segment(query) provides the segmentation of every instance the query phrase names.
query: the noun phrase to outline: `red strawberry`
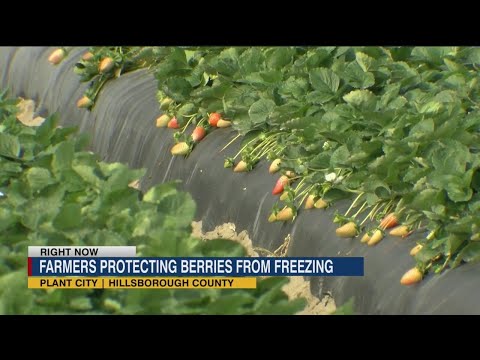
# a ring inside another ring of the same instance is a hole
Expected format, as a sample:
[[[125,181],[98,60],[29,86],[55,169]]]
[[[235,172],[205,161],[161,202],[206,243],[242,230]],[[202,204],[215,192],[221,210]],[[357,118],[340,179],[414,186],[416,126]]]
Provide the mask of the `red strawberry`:
[[[401,285],[411,285],[417,283],[422,280],[423,276],[423,275],[418,268],[414,267],[406,272],[402,277],[400,281]]]
[[[221,118],[221,114],[219,113],[213,112],[215,113],[211,113],[209,117],[209,124],[213,127],[217,127],[218,122]]]
[[[180,127],[179,125],[176,117],[174,117],[168,122],[167,126],[168,128],[177,129]]]
[[[202,140],[205,136],[206,135],[206,131],[203,127],[199,126],[197,126],[192,133],[191,137],[194,142],[198,142]]]
[[[398,220],[395,214],[394,213],[390,213],[384,217],[381,222],[379,228],[383,229],[388,229],[394,227],[398,225]]]
[[[52,52],[48,59],[48,60],[51,64],[56,65],[58,64],[65,58],[66,54],[65,50],[61,48],[59,48]]]
[[[277,181],[272,191],[273,196],[274,195],[277,195],[283,192],[284,190],[284,186],[288,184],[289,183],[289,179],[287,176],[283,175],[277,180]]]
[[[102,73],[106,73],[110,71],[114,66],[114,64],[115,64],[113,59],[109,57],[105,57],[107,58],[102,59],[99,65],[99,72]]]
[[[187,154],[189,150],[189,146],[188,145],[186,142],[181,142],[174,145],[171,150],[171,154],[174,155],[183,155]]]

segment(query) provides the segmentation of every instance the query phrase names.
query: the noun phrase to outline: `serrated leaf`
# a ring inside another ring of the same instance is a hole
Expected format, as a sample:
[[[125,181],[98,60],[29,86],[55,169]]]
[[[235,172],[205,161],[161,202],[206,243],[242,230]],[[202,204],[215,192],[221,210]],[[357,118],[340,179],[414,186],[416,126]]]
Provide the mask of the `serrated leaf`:
[[[367,90],[355,90],[343,96],[344,101],[349,104],[355,107],[359,108],[363,110],[374,110],[376,106],[376,97],[371,91]]]
[[[52,160],[52,169],[54,173],[59,174],[62,170],[71,168],[72,163],[74,156],[74,146],[72,142],[66,141],[68,142],[63,142],[59,144],[54,153]]]
[[[249,115],[252,122],[252,124],[256,125],[261,124],[267,121],[271,114],[274,110],[276,106],[273,100],[262,99],[252,104],[248,112]]]
[[[177,182],[166,183],[157,185],[151,188],[143,197],[143,201],[155,204],[159,204],[164,198],[175,195],[178,192],[175,183]]]
[[[3,156],[14,158],[19,158],[20,156],[20,152],[21,148],[20,143],[18,139],[18,137],[8,134],[2,133],[0,133],[0,155]]]
[[[76,228],[82,224],[81,205],[73,203],[68,203],[63,205],[58,214],[55,218],[53,223],[56,228],[62,230],[66,230]]]
[[[56,182],[53,178],[48,170],[44,168],[32,167],[25,172],[26,180],[32,192],[35,192],[40,190],[47,186]]]
[[[374,69],[375,65],[375,59],[362,52],[356,52],[355,54],[357,62],[364,72],[367,72]]]
[[[344,73],[340,75],[349,83],[349,84],[355,88],[360,89],[366,89],[372,87],[375,83],[375,79],[374,75],[370,72],[364,72],[361,66],[357,62],[353,62],[346,66]]]
[[[311,85],[318,95],[318,96],[326,99],[334,97],[339,87],[340,82],[340,78],[331,70],[326,68],[318,68],[310,71],[309,76]]]

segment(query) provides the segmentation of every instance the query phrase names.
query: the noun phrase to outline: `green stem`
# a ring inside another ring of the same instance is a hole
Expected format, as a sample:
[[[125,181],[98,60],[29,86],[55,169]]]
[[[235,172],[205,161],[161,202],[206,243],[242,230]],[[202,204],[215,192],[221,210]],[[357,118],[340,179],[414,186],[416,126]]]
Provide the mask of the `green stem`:
[[[349,213],[353,208],[356,204],[357,202],[364,193],[365,192],[361,192],[354,200],[351,205],[347,211],[344,215],[345,216],[347,216]]]
[[[367,205],[367,201],[365,201],[360,208],[353,216],[353,218],[356,218],[361,212],[365,207]]]
[[[259,159],[263,157],[264,156],[276,146],[277,146],[276,142],[273,142],[270,147],[264,149],[257,157]]]
[[[229,146],[236,140],[240,137],[241,137],[241,134],[239,134],[236,136],[227,144],[219,151],[219,153],[226,149]]]
[[[298,184],[295,188],[294,192],[296,193],[302,188],[304,184],[305,178],[303,178]],[[293,198],[295,199],[300,195],[297,195]]]
[[[360,226],[362,226],[367,220],[368,219],[371,217],[372,213],[374,213],[378,207],[380,203],[378,201],[374,206],[373,208],[367,215],[361,223]]]
[[[240,155],[242,151],[248,147],[251,143],[257,140],[257,137],[255,137],[255,138],[251,140],[240,149],[238,153],[234,156],[234,160],[235,159]]]
[[[185,125],[182,129],[180,133],[183,134],[186,130],[187,128],[190,124],[194,118],[194,116],[191,116]]]
[[[376,216],[379,212],[384,211],[384,209],[386,205],[382,200],[381,202],[377,203],[380,205],[378,209],[374,212],[371,214],[371,218],[372,222],[374,220]],[[383,210],[382,209],[383,207]]]
[[[299,206],[301,206],[305,200],[306,197],[309,196],[310,192],[315,185],[312,185],[306,189],[301,193],[297,196],[302,196],[303,194],[303,196],[300,202]],[[297,198],[296,196],[295,200]]]

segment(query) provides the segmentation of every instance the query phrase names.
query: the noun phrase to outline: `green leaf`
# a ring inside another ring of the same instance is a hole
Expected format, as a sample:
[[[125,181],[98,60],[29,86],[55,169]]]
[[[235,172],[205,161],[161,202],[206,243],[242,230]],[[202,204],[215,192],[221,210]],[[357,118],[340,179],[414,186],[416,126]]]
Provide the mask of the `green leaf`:
[[[366,89],[372,87],[375,83],[375,79],[374,75],[370,72],[364,72],[361,66],[357,63],[351,62],[346,68],[344,72],[341,76],[353,87],[359,89]]]
[[[354,309],[355,303],[355,298],[353,297],[352,296],[349,300],[340,306],[336,308],[335,313],[334,311],[333,315],[354,315],[355,313]]]
[[[244,314],[248,306],[254,302],[255,300],[253,296],[244,292],[239,293],[227,293],[221,297],[212,301],[209,305],[205,307],[205,314],[230,315],[235,315]]]
[[[0,155],[3,156],[14,158],[20,158],[20,152],[21,148],[20,143],[18,139],[18,137],[8,134],[2,133],[0,133]]]
[[[94,167],[87,165],[72,165],[73,170],[85,181],[90,184],[96,187],[96,188],[100,188],[102,186],[103,180],[99,177],[101,176],[99,170]]]
[[[327,101],[334,97],[339,87],[340,79],[332,70],[324,68],[317,69],[311,70],[309,74],[310,82],[316,94],[316,97],[323,99],[322,102]]]
[[[410,204],[412,209],[423,210],[431,210],[433,206],[439,205],[443,205],[445,202],[445,196],[442,192],[435,189],[426,189],[421,191],[417,194],[413,195],[413,199]]]
[[[472,189],[470,187],[470,182],[468,177],[464,177],[459,175],[443,174],[437,174],[433,173],[428,177],[431,184],[439,189],[445,189],[450,199],[455,202],[459,202],[468,201],[472,197],[473,193]],[[471,177],[471,172],[470,172],[466,174],[469,174]]]
[[[466,146],[455,140],[448,140],[443,143],[447,146],[440,146],[436,148],[433,152],[431,156],[431,160],[433,165],[436,170],[442,172],[446,174],[453,173],[465,173],[467,163],[470,159],[470,151]]]
[[[151,188],[143,197],[143,201],[148,203],[159,204],[163,199],[167,197],[176,195],[178,193],[176,187],[176,182],[166,183],[157,185]]]
[[[140,179],[145,173],[145,169],[141,169],[135,170],[129,169],[125,164],[119,163],[113,163],[106,165],[102,164],[101,166],[102,170],[106,176],[109,176],[105,184],[106,190],[111,192],[124,189],[129,185],[132,181]]]
[[[282,84],[280,88],[279,93],[285,96],[290,96],[296,99],[300,99],[305,96],[308,90],[308,82],[305,78],[290,77]]]
[[[374,110],[376,106],[376,97],[371,91],[367,90],[354,90],[342,97],[347,103],[354,107],[364,110]]]
[[[458,254],[455,260],[455,264],[453,265],[458,265],[462,261],[464,261],[470,263],[476,263],[480,262],[480,243],[478,242],[471,242],[463,248]]]
[[[356,52],[355,57],[356,55],[356,60],[358,64],[362,69],[365,73],[371,70],[374,70],[375,66],[375,59],[362,52]]]
[[[35,192],[40,190],[47,186],[56,182],[52,177],[50,173],[47,169],[35,167],[32,167],[25,172],[26,180],[32,192]]]
[[[271,100],[262,99],[252,104],[248,112],[251,120],[254,125],[261,124],[267,121],[275,108],[275,103]]]
[[[68,142],[63,142],[59,144],[54,153],[52,161],[52,169],[55,174],[59,174],[63,170],[71,168],[72,163],[74,156],[74,146],[72,142],[66,141]]]
[[[293,50],[288,47],[280,47],[276,48],[272,48],[267,51],[266,60],[266,64],[268,68],[277,69],[281,69],[291,63],[293,55]]]
[[[234,241],[222,239],[213,239],[203,243],[202,252],[203,256],[210,257],[221,257],[225,254],[229,254],[229,256],[234,257],[241,257],[246,256],[246,251],[244,247],[238,243]]]
[[[343,165],[348,164],[350,153],[346,145],[341,146],[335,150],[330,159],[330,163],[332,168],[335,168]]]
[[[65,191],[62,186],[52,185],[43,190],[41,195],[21,205],[19,209],[22,223],[26,227],[31,230],[37,230],[39,226],[46,222],[51,221],[58,213],[61,207]]]
[[[312,159],[309,162],[309,167],[316,169],[324,169],[329,168],[331,155],[329,153],[323,152],[317,155]]]
[[[0,207],[0,232],[2,232],[9,228],[11,225],[15,224],[18,220],[17,216],[14,214],[12,210],[6,207]]]
[[[435,127],[433,119],[429,118],[422,120],[412,127],[410,131],[409,136],[410,136],[414,138],[419,139],[425,136],[425,135],[429,135],[433,133]]]
[[[55,129],[56,129],[58,125],[59,119],[58,115],[54,114],[47,117],[44,121],[38,128],[36,132],[36,138],[39,143],[46,145],[48,145],[50,142],[51,137],[54,135]]]
[[[332,202],[340,200],[349,198],[351,197],[351,193],[342,190],[337,188],[332,188],[328,190],[323,194],[322,199],[326,201],[327,202]]]
[[[58,229],[62,230],[66,230],[75,228],[79,227],[82,223],[81,205],[73,203],[68,203],[63,205],[58,214],[55,218],[53,222],[54,226]]]

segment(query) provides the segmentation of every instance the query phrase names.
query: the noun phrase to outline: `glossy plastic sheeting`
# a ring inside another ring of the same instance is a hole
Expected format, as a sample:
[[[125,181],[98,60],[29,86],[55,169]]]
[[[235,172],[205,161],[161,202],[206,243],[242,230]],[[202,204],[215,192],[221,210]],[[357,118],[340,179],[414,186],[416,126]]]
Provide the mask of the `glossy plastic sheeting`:
[[[0,87],[8,86],[13,94],[33,99],[40,106],[42,115],[58,111],[63,125],[78,125],[81,131],[89,133],[92,139],[92,148],[103,160],[127,162],[131,167],[146,167],[148,171],[140,186],[145,190],[157,183],[178,179],[182,180],[181,187],[191,193],[197,204],[197,219],[202,219],[204,231],[226,222],[235,222],[238,231],[247,230],[255,245],[273,250],[280,246],[286,236],[291,233],[290,256],[365,256],[365,276],[313,278],[311,284],[313,292],[320,297],[327,292],[332,292],[338,305],[355,296],[355,311],[368,314],[480,314],[480,265],[465,265],[437,276],[431,275],[417,286],[407,287],[399,285],[400,276],[415,264],[408,252],[415,244],[414,237],[407,240],[388,237],[374,248],[360,244],[359,239],[341,239],[335,236],[335,225],[331,220],[336,208],[342,212],[348,207],[345,203],[326,210],[301,211],[294,224],[268,223],[267,218],[277,198],[271,195],[271,190],[278,176],[268,175],[268,164],[262,162],[249,174],[237,174],[223,168],[224,157],[234,155],[240,146],[236,143],[223,152],[218,151],[236,135],[232,129],[217,129],[204,139],[187,159],[170,156],[170,149],[173,143],[171,130],[155,128],[155,120],[160,114],[156,97],[156,82],[153,76],[144,71],[126,74],[108,84],[102,91],[92,112],[76,108],[76,103],[86,87],[73,72],[73,66],[86,48],[72,48],[66,60],[57,66],[50,65],[46,59],[54,48],[0,48]]]

